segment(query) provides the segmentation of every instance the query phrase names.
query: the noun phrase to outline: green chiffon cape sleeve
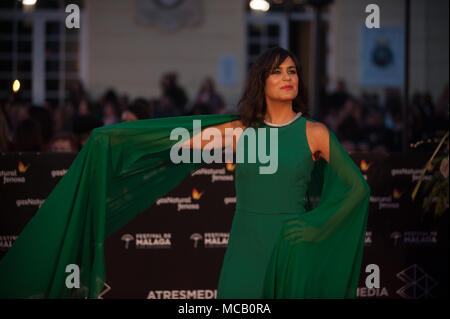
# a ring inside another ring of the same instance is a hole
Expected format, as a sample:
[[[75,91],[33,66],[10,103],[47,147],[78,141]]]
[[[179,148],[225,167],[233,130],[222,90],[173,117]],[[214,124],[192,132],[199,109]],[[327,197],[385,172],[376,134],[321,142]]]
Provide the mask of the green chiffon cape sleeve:
[[[170,159],[170,149],[178,141],[169,139],[173,128],[184,128],[193,134],[193,120],[202,120],[202,128],[238,119],[237,115],[197,115],[189,116],[143,120],[112,125],[95,129],[65,174],[52,191],[35,215],[25,227],[0,263],[0,298],[97,298],[104,287],[105,273],[104,240],[125,225],[178,185],[193,172],[201,167],[204,163],[186,163],[174,164]],[[281,233],[268,272],[265,291],[268,298],[310,297],[353,297],[356,289],[363,248],[369,189],[355,165],[334,136],[330,134],[330,165],[322,160],[316,162],[308,191],[308,204],[311,210],[297,220],[293,220]],[[78,265],[80,272],[80,288],[67,288],[66,283],[69,274],[65,268],[72,264]],[[315,199],[320,198],[318,206],[313,208]]]
[[[358,168],[332,132],[328,129],[330,153],[329,163],[322,158],[315,162],[307,192],[306,212],[285,223],[274,249],[266,274],[264,289],[264,298],[355,298],[358,284],[363,254],[370,196],[370,188]]]
[[[87,141],[65,174],[52,191],[35,215],[24,228],[8,252],[0,262],[0,298],[96,298],[104,288],[105,276],[104,242],[107,237],[121,228],[180,183],[194,171],[201,167],[202,163],[186,163],[174,164],[170,159],[170,148],[179,141],[169,139],[173,128],[184,128],[193,133],[193,120],[201,120],[202,127],[215,125],[237,119],[237,115],[199,115],[143,120],[116,124],[94,129]],[[79,265],[80,274],[80,288],[66,288],[66,279],[69,275],[65,268],[71,264]]]

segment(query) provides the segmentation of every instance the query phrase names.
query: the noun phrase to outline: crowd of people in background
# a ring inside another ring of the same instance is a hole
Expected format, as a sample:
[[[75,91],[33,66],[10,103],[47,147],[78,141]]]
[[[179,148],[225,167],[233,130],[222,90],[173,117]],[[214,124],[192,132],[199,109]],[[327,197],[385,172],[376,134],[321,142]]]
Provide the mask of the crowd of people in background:
[[[126,121],[185,115],[237,113],[237,107],[227,107],[223,97],[217,92],[213,78],[205,78],[196,96],[191,100],[178,82],[176,73],[167,73],[160,79],[161,93],[159,98],[138,97],[132,100],[126,95],[121,95],[112,89],[107,90],[97,102],[92,100],[80,81],[71,89],[64,105],[57,106],[48,104],[44,106],[36,106],[13,95],[7,100],[0,102],[0,151],[5,152],[29,151],[52,152],[78,152],[85,143],[94,128]],[[324,91],[321,95],[321,106],[314,118],[326,124],[335,134],[347,151],[377,151],[386,152],[401,151],[402,132],[405,125],[402,113],[402,99],[400,91],[386,88],[384,97],[373,94],[363,93],[359,96],[352,96],[347,90],[344,82],[339,80],[333,93]],[[416,93],[411,100],[408,110],[409,144],[428,140],[439,130],[448,130],[449,108],[449,92],[448,85],[438,100],[434,101],[429,94]]]
[[[138,97],[132,100],[125,94],[121,95],[112,89],[107,89],[99,100],[93,100],[80,81],[70,90],[66,102],[62,105],[58,106],[47,104],[43,106],[36,106],[17,96],[11,95],[9,99],[0,102],[0,151],[5,152],[29,151],[52,152],[78,152],[85,143],[93,129],[106,125],[111,125],[121,122],[172,116],[207,114],[218,114],[224,112],[225,104],[221,95],[216,91],[214,82],[212,78],[206,78],[203,82],[196,97],[190,102],[185,90],[177,83],[177,73],[167,73],[160,79],[161,93],[159,98]]]
[[[365,151],[402,152],[402,135],[406,124],[403,115],[403,99],[400,89],[385,88],[383,99],[376,94],[363,93],[356,97],[348,93],[344,81],[339,81],[334,92],[322,94],[320,112],[318,116],[320,121],[327,125],[334,132],[346,151]],[[436,145],[435,140],[438,134],[448,130],[449,116],[449,89],[448,84],[438,99],[434,102],[429,93],[415,93],[406,109],[407,117],[407,133],[408,151],[432,151]]]

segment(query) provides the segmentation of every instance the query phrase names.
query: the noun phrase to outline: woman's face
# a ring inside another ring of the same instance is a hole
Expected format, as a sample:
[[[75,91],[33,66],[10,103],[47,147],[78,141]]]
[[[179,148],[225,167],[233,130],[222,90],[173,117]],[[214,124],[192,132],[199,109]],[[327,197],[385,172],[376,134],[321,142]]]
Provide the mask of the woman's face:
[[[278,68],[272,70],[266,80],[265,85],[265,91],[266,99],[277,101],[289,101],[295,99],[298,93],[298,79],[297,70],[294,61],[288,56],[280,65]]]

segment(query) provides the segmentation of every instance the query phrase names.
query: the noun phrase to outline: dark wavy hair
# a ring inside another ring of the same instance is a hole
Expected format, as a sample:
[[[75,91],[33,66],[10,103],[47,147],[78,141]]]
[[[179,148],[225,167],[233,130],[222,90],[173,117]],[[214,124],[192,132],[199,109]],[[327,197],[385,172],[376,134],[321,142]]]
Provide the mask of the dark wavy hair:
[[[306,101],[306,91],[303,84],[301,74],[301,68],[298,59],[289,51],[279,47],[274,47],[266,50],[260,55],[252,65],[248,73],[244,92],[238,104],[240,119],[244,126],[250,126],[257,127],[262,126],[267,108],[265,96],[265,82],[272,70],[282,64],[288,56],[294,61],[299,79],[298,86],[298,93],[296,97],[292,102],[292,107],[294,112],[302,111],[303,115],[309,116]]]

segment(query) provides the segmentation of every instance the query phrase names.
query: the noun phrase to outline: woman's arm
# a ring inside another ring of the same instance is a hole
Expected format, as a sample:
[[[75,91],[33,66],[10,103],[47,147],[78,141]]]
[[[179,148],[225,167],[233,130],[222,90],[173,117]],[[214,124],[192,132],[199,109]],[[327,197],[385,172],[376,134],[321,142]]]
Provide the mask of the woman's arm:
[[[236,146],[240,136],[245,128],[240,120],[236,120],[213,126],[210,126],[202,130],[202,131],[183,143],[181,147],[194,149],[198,149],[198,144],[202,150],[206,148],[209,149],[228,147],[233,146],[233,152],[237,151],[236,150]],[[220,139],[214,138],[212,137],[213,133],[220,133]],[[200,140],[194,143],[195,138],[196,139]],[[212,132],[215,130],[217,132]]]

